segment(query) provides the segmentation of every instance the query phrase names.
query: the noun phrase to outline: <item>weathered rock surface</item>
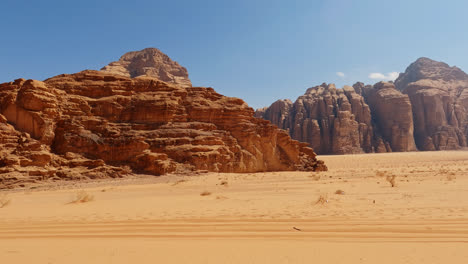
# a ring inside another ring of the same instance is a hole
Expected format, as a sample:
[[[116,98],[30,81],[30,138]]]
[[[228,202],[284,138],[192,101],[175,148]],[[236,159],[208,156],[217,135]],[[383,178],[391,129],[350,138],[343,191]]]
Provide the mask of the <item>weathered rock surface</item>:
[[[379,82],[371,88],[368,87],[363,89],[364,96],[371,109],[372,117],[374,125],[375,131],[381,135],[385,142],[388,142],[392,151],[396,152],[415,151],[417,150],[414,140],[413,129],[412,107],[408,96],[395,89],[395,87],[392,83],[386,82]]]
[[[412,104],[414,124],[414,130],[416,145],[421,150],[439,150],[458,149],[467,146],[468,132],[468,75],[458,68],[450,66],[444,63],[431,60],[427,58],[420,58],[409,66],[404,73],[401,74],[395,82],[396,88],[408,95]]]
[[[10,83],[0,84],[0,188],[10,188],[48,179],[65,179],[122,177],[130,173],[141,173],[159,175],[167,173],[200,170],[220,172],[250,172],[284,170],[326,170],[326,165],[316,159],[316,155],[307,144],[292,140],[286,132],[277,128],[267,121],[254,117],[254,111],[241,99],[222,96],[210,88],[182,86],[165,82],[153,77],[143,76],[132,78],[101,71],[88,71],[78,73],[59,75],[43,82],[20,79]]]
[[[288,100],[281,100],[274,103],[268,108],[255,114],[271,121],[272,123],[289,132],[292,137],[297,140],[309,143],[317,153],[326,154],[337,153],[335,154],[358,153],[371,150],[372,130],[370,112],[369,108],[360,95],[356,93],[352,87],[346,87],[343,89],[336,89],[334,85],[324,84],[308,89],[304,95],[299,97],[294,103]]]
[[[257,110],[256,116],[269,120],[274,124],[290,133],[293,138],[310,144],[318,154],[340,154],[372,152],[411,151],[416,150],[413,137],[413,124],[410,103],[408,97],[397,90],[389,83],[379,83],[374,86],[365,86],[361,83],[356,83],[353,87],[347,86],[339,90],[332,84],[323,84],[309,89],[293,103],[288,100],[277,101],[267,108]]]
[[[123,55],[118,61],[112,62],[108,65],[102,68],[101,71],[133,78],[140,76],[147,76],[154,77],[165,82],[178,84],[185,87],[191,87],[192,85],[188,75],[187,69],[183,67],[156,48],[147,48],[140,51],[129,52]]]

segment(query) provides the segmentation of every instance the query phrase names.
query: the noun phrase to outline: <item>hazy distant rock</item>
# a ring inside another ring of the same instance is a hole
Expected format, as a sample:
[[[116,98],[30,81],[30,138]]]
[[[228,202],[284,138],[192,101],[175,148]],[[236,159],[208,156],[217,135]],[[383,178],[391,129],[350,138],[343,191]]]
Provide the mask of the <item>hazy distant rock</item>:
[[[123,76],[132,78],[144,75],[157,78],[165,82],[174,83],[186,87],[192,86],[190,79],[188,77],[187,69],[183,67],[156,48],[147,48],[140,51],[129,52],[123,55],[118,61],[112,62],[108,65],[102,68],[101,71],[109,73],[118,74]]]
[[[409,66],[399,77],[395,82],[396,88],[408,95],[412,103],[414,122],[414,132],[417,146],[421,150],[435,150],[456,149],[467,146],[468,130],[468,75],[458,68],[426,58],[420,58]]]

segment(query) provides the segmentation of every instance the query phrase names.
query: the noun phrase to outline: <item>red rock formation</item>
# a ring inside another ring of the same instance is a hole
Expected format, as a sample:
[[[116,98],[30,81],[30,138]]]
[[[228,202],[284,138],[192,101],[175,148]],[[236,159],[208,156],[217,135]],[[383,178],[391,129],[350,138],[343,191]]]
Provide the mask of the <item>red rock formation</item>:
[[[293,138],[310,143],[319,154],[338,154],[375,151],[376,152],[424,150],[443,150],[467,147],[468,141],[468,75],[458,68],[426,58],[420,58],[406,69],[395,82],[396,89],[389,83],[379,83],[373,86],[365,86],[361,83],[355,83],[353,92],[351,88],[338,89],[324,85],[310,89],[293,104],[285,101],[278,101],[270,107],[258,110],[256,116],[265,118],[289,132]]]
[[[101,71],[109,73],[116,74],[132,78],[145,75],[147,76],[154,77],[165,82],[174,83],[186,87],[191,87],[192,85],[190,79],[189,80],[187,70],[176,62],[172,60],[165,54],[155,48],[147,48],[140,51],[129,52],[123,55],[118,61],[112,62],[108,65],[102,68]]]
[[[257,116],[261,116],[289,132],[294,139],[309,143],[314,150],[321,154],[337,154],[369,152],[372,147],[372,129],[370,113],[370,109],[359,94],[355,93],[354,89],[348,86],[343,89],[336,89],[334,85],[321,84],[323,85],[308,89],[304,95],[299,97],[293,105],[289,100],[277,101],[268,108],[257,112]]]
[[[240,99],[222,96],[211,88],[185,87],[160,81],[154,77],[142,76],[133,78],[97,71],[84,71],[79,73],[59,75],[42,82],[22,79],[0,85],[0,145],[1,149],[0,164],[0,186],[12,187],[44,179],[74,179],[81,176],[89,178],[120,177],[131,172],[159,175],[172,172],[203,170],[222,172],[249,172],[283,170],[327,170],[323,162],[316,160],[314,151],[303,143],[291,139],[286,132],[276,128],[267,121],[253,117],[253,109]]]
[[[435,150],[456,149],[467,146],[468,134],[468,75],[456,67],[451,67],[444,63],[431,60],[427,58],[420,58],[409,66],[399,77],[395,82],[396,87],[401,91],[409,96],[412,104],[414,124],[414,130],[417,147],[421,150]]]
[[[412,107],[408,96],[395,89],[395,87],[392,83],[384,82],[379,82],[371,88],[364,88],[364,96],[371,109],[373,121],[376,127],[375,131],[381,135],[385,142],[388,142],[391,150],[396,152],[413,151],[417,150],[414,140],[413,131]]]
[[[395,89],[391,83],[379,83],[374,86],[365,86],[360,82],[351,87],[346,85],[343,89],[336,89],[334,85],[328,85],[324,84],[308,89],[304,95],[299,97],[294,104],[287,100],[281,100],[274,103],[269,107],[257,111],[255,116],[265,118],[291,134],[292,138],[308,143],[320,154],[341,154],[371,152],[412,151],[416,150],[413,137],[413,125],[411,107],[408,97]]]

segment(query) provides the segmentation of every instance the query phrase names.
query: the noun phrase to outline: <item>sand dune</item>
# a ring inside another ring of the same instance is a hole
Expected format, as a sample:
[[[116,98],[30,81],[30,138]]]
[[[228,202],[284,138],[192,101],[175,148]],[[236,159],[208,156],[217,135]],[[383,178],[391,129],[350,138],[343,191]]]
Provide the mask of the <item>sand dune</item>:
[[[88,183],[50,187],[46,190],[22,190],[5,193],[10,204],[0,209],[0,261],[5,263],[153,263],[160,261],[167,263],[468,263],[468,151],[451,151],[329,156],[322,156],[331,171],[318,173],[294,172],[278,172],[247,174],[225,174],[211,173],[192,176],[174,176]],[[72,203],[77,192],[82,189],[95,199],[85,203]],[[396,187],[392,188],[386,177],[395,176]]]

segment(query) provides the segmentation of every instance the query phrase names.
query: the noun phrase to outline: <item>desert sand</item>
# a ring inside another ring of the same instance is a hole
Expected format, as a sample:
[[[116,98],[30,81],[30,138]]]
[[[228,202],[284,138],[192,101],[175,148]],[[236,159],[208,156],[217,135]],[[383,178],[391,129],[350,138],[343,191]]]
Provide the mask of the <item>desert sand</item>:
[[[441,151],[333,156],[319,156],[329,168],[329,172],[277,172],[242,174],[212,173],[193,175],[177,175],[97,182],[84,182],[51,186],[41,189],[0,192],[0,201],[6,204],[0,211],[0,263],[226,263],[468,263],[468,151]],[[88,202],[73,202],[79,192],[91,195]],[[395,187],[391,187],[389,180],[394,176]]]

